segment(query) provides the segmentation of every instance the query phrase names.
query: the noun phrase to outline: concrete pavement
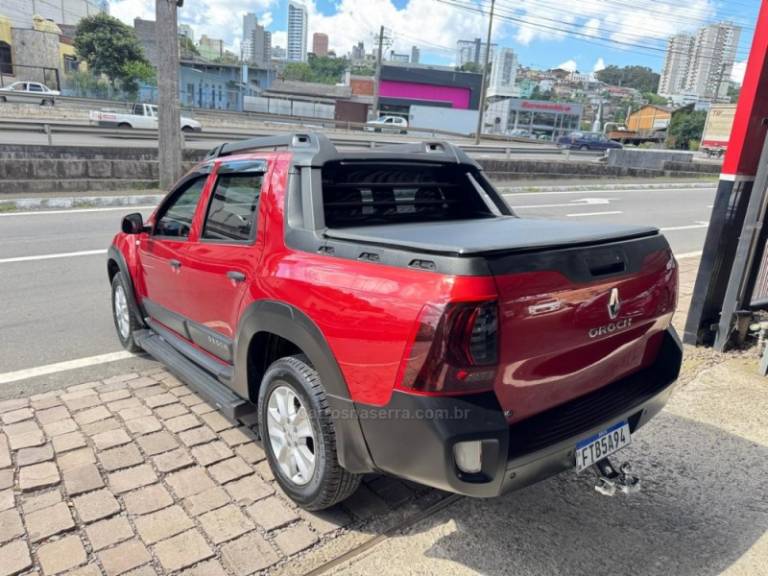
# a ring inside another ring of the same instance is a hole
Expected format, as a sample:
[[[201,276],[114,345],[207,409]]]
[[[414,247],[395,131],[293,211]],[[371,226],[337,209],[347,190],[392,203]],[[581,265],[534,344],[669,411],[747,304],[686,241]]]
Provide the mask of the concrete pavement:
[[[0,402],[0,576],[31,570],[82,575],[163,574],[246,576],[252,574],[357,574],[568,575],[636,574],[642,576],[762,576],[768,574],[768,503],[763,481],[768,473],[768,414],[764,378],[756,375],[757,357],[749,354],[722,356],[706,350],[687,350],[680,387],[667,409],[633,439],[633,444],[621,453],[620,460],[631,460],[645,483],[642,494],[610,499],[595,493],[591,473],[567,473],[492,501],[457,497],[386,477],[370,476],[351,500],[324,513],[312,514],[299,510],[281,494],[270,473],[261,448],[248,431],[230,423],[162,368],[81,382],[72,371],[66,389]],[[681,326],[690,298],[698,260],[681,261],[681,308],[675,324]]]

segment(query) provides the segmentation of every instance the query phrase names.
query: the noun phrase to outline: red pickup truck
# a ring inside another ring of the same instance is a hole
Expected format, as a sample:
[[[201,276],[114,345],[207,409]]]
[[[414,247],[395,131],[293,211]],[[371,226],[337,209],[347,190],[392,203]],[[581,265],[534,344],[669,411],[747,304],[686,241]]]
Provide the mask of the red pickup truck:
[[[232,419],[256,423],[277,482],[298,504],[308,509],[323,509],[351,495],[364,473],[383,472],[456,493],[485,497],[522,487],[567,469],[596,467],[607,476],[607,456],[623,447],[665,405],[678,375],[683,351],[671,323],[677,300],[677,264],[664,237],[656,229],[517,218],[474,160],[448,143],[407,144],[354,152],[338,151],[326,137],[312,134],[259,139],[220,146],[176,185],[145,224],[140,214],[127,215],[107,255],[116,332],[127,350],[149,352]]]

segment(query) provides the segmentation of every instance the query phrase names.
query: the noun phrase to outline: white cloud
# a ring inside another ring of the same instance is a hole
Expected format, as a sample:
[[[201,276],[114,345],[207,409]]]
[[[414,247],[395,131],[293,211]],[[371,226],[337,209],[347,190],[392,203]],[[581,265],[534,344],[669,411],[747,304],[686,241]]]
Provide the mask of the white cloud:
[[[278,46],[283,48],[287,47],[287,31],[273,31],[272,34],[272,46]]]
[[[260,24],[266,28],[267,28],[271,25],[273,21],[273,17],[272,12],[268,11],[262,14],[259,18],[259,20]]]
[[[596,73],[601,71],[605,69],[606,65],[604,59],[600,56],[595,63],[593,67],[593,73]]]
[[[309,10],[309,39],[315,31],[328,34],[330,48],[340,55],[349,53],[353,45],[363,40],[367,51],[371,51],[376,43],[380,25],[384,24],[390,36],[394,35],[391,49],[400,52],[409,52],[412,45],[419,45],[423,52],[433,52],[441,54],[445,58],[455,58],[456,40],[476,38],[480,35],[486,21],[481,14],[462,10],[431,0],[411,0],[400,10],[389,0],[339,0],[336,5],[336,12],[330,16],[323,15],[317,9],[314,0],[307,2]],[[501,32],[504,27],[500,25],[496,32]]]
[[[594,37],[599,37],[631,44],[646,44],[653,40],[663,40],[679,32],[691,31],[701,26],[702,21],[713,21],[716,16],[716,0],[689,0],[683,3],[678,0],[656,0],[651,5],[647,2],[629,3],[614,3],[608,11],[603,0],[581,0],[577,3],[565,3],[560,6],[553,0],[542,2],[538,0],[517,0],[512,8],[506,8],[506,14],[527,22],[514,24],[517,29],[516,39],[525,44],[537,39],[563,39],[566,35],[562,30],[571,30]]]
[[[556,68],[559,69],[565,70],[569,72],[576,72],[578,68],[576,61],[572,59],[570,59],[558,65]]]
[[[595,37],[599,34],[601,26],[601,20],[597,18],[591,18],[584,24],[582,32],[583,33],[589,36]]]
[[[277,3],[277,0],[188,0],[178,12],[179,22],[192,25],[197,39],[204,34],[209,37],[223,39],[230,49],[238,53],[242,34],[242,17],[247,12],[254,12],[262,18],[269,14],[268,9]],[[112,15],[131,25],[136,17],[155,20],[155,0],[110,0],[110,11]]]
[[[745,76],[747,61],[744,61],[735,63],[732,70],[731,77],[731,81],[732,81],[738,84],[742,84]]]

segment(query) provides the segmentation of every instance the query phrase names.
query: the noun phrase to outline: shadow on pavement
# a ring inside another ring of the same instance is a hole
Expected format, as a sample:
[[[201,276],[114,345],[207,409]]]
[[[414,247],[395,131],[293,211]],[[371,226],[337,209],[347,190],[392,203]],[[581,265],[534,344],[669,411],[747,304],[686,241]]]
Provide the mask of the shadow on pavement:
[[[708,425],[665,413],[638,434],[633,446],[620,456],[631,460],[644,481],[643,493],[630,497],[607,498],[594,492],[591,471],[577,477],[572,472],[498,499],[482,501],[466,499],[425,526],[418,527],[417,533],[434,526],[434,522],[454,521],[458,529],[433,543],[425,552],[427,558],[451,560],[481,573],[492,575],[584,575],[627,574],[638,575],[715,576],[734,563],[768,530],[768,448]],[[765,557],[761,568],[746,569],[749,574],[768,574]]]

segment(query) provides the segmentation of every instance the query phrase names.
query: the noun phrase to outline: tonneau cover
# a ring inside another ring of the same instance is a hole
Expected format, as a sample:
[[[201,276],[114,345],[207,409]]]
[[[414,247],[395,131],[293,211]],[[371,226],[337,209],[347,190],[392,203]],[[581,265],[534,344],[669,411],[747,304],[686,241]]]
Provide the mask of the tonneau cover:
[[[603,224],[543,219],[530,219],[504,216],[495,218],[423,223],[391,224],[372,226],[326,229],[325,238],[374,245],[395,247],[411,251],[472,256],[500,252],[523,252],[597,244],[657,235],[659,230],[652,227]]]

